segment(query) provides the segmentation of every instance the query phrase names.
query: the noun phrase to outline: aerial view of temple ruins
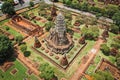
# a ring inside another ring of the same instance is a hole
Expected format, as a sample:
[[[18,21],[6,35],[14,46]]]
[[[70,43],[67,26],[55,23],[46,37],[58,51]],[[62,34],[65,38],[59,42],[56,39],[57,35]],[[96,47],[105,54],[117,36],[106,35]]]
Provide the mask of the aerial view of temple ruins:
[[[120,0],[0,0],[0,80],[120,80]]]

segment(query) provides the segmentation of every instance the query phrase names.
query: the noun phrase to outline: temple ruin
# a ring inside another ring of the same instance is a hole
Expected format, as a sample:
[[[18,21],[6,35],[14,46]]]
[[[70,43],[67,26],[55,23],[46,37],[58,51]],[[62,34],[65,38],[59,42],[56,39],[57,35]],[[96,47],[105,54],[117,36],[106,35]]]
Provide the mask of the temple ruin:
[[[21,16],[16,15],[12,17],[10,24],[21,31],[21,32],[25,32],[24,33],[29,35],[42,34],[43,33],[43,29],[38,25],[33,24],[33,23],[26,19]]]
[[[73,41],[69,34],[67,33],[66,32],[66,27],[64,19],[64,16],[60,13],[59,13],[56,18],[55,23],[55,27],[53,28],[51,28],[49,36],[45,39],[47,44],[46,44],[49,49],[54,52],[57,53],[63,54],[69,52],[69,51],[73,46]]]

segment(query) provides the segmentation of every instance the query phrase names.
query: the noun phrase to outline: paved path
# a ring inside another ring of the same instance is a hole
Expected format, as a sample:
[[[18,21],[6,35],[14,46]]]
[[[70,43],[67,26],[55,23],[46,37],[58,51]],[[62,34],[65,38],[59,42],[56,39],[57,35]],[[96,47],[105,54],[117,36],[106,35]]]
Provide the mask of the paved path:
[[[70,80],[78,80],[82,77],[84,72],[86,71],[90,64],[94,59],[100,48],[100,46],[103,42],[103,40],[99,39],[95,44],[93,48],[91,50],[87,55],[89,57],[87,61],[85,62],[87,63],[81,63],[79,67],[73,75]]]

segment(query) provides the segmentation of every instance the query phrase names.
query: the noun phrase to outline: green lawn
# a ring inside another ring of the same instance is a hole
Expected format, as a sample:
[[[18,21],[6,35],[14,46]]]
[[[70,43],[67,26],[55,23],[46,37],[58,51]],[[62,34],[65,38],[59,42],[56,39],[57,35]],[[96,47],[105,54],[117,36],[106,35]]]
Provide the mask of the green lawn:
[[[0,69],[0,80],[23,80],[23,78],[27,78],[31,80],[38,80],[36,76],[32,74],[32,75],[29,76],[26,74],[27,68],[21,64],[22,63],[18,61],[20,60],[16,60],[14,63],[14,65],[9,69],[5,72],[2,72]],[[12,72],[10,71],[14,69],[17,69],[18,71],[16,74],[12,75],[11,74],[10,72]]]
[[[9,27],[9,31],[8,29],[7,31],[15,37],[19,35],[23,36],[21,34],[8,26],[4,25],[6,26],[3,26],[3,30],[4,28],[6,31],[6,27]]]
[[[97,55],[94,60],[93,64],[91,64],[88,68],[86,72],[88,74],[90,74],[94,72],[101,59],[102,58],[98,55]]]

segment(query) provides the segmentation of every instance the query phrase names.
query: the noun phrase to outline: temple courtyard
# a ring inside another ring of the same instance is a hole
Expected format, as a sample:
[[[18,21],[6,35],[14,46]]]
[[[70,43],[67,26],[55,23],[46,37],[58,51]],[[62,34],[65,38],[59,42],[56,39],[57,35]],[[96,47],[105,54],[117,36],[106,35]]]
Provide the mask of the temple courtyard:
[[[9,38],[13,44],[15,53],[12,58],[0,66],[0,80],[95,80],[92,78],[92,74],[95,73],[100,70],[104,71],[108,70],[113,76],[115,80],[120,80],[120,72],[118,68],[116,66],[116,60],[117,50],[119,53],[119,49],[115,50],[112,46],[111,48],[111,44],[114,40],[114,38],[120,41],[120,37],[119,33],[115,34],[110,31],[110,27],[112,23],[111,21],[108,21],[104,19],[96,17],[90,15],[82,14],[62,8],[60,8],[53,4],[51,5],[41,2],[41,3],[30,9],[29,8],[25,8],[26,10],[7,19],[2,21],[0,21],[0,34],[3,34]],[[105,55],[101,48],[101,44],[106,44],[110,48],[111,54],[107,55]],[[44,79],[44,77],[48,77],[49,78],[48,79]],[[49,79],[52,75],[53,79]],[[23,38],[20,41],[19,38]],[[114,74],[113,75],[114,70],[116,70]]]

